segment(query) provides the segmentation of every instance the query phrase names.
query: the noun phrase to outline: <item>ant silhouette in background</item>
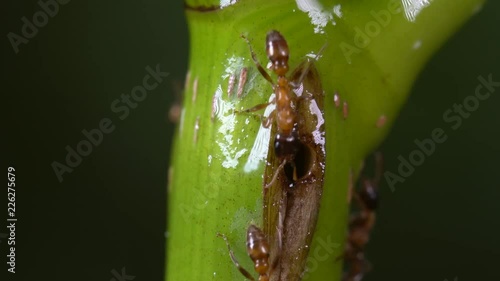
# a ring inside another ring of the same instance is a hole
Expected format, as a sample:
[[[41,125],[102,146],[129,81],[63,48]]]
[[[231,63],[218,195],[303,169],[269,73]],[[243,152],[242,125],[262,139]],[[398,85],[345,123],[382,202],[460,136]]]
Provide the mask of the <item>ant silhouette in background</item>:
[[[359,211],[352,215],[349,220],[348,233],[345,252],[343,257],[348,265],[348,270],[343,277],[343,281],[360,281],[363,277],[365,273],[371,270],[371,265],[365,258],[364,253],[364,249],[370,238],[371,230],[373,229],[376,219],[375,211],[378,205],[379,198],[378,191],[378,184],[382,175],[383,169],[383,158],[381,152],[375,153],[375,176],[373,179],[361,178],[361,189],[353,193],[353,197],[359,208]]]

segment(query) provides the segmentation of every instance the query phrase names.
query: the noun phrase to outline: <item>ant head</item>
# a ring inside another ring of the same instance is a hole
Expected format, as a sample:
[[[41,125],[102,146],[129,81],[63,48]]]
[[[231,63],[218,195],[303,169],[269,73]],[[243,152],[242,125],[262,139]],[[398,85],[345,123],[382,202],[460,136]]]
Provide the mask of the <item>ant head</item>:
[[[282,76],[286,75],[288,69],[288,65],[289,51],[287,43],[284,37],[277,31],[271,30],[266,37],[266,49],[267,55],[271,63],[269,68],[274,71],[277,75]]]
[[[367,208],[371,210],[375,210],[377,208],[379,199],[378,192],[373,184],[370,180],[366,179],[362,182],[363,185],[360,191],[360,198]]]

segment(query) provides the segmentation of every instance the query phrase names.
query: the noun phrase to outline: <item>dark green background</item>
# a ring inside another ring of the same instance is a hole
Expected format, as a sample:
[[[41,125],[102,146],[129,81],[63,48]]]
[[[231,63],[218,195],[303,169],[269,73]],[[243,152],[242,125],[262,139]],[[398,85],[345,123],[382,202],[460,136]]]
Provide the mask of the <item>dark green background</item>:
[[[73,1],[61,7],[58,14],[15,54],[6,36],[8,32],[20,33],[23,15],[29,18],[41,8],[33,0],[4,6],[2,20],[2,95],[5,114],[2,119],[3,127],[2,170],[13,165],[16,169],[17,252],[16,275],[6,274],[7,243],[3,238],[0,244],[0,280],[111,280],[113,268],[119,272],[124,266],[128,275],[136,276],[134,280],[161,280],[164,272],[166,181],[173,127],[166,117],[170,104],[175,98],[173,83],[183,81],[187,67],[189,42],[182,4],[178,1]],[[442,119],[443,112],[474,92],[478,76],[492,74],[494,80],[500,81],[500,22],[498,1],[491,1],[451,39],[429,63],[418,79],[410,97],[391,133],[381,148],[385,156],[387,169],[396,173],[399,154],[405,157],[416,148],[413,140],[428,138],[434,128],[442,127],[449,137],[404,183],[398,183],[394,194],[385,183],[381,185],[382,199],[378,223],[366,253],[374,265],[374,270],[365,280],[454,280],[499,280],[500,182],[499,176],[500,142],[500,88],[454,131]],[[102,118],[110,118],[116,128],[70,173],[65,174],[63,183],[59,183],[51,167],[52,161],[65,162],[66,144],[74,148],[84,138],[81,131],[95,129]],[[112,102],[142,82],[146,66],[157,65],[170,75],[121,121],[109,108]],[[0,233],[6,233],[4,226],[6,215],[2,209]],[[6,209],[6,192],[2,192],[2,207]]]

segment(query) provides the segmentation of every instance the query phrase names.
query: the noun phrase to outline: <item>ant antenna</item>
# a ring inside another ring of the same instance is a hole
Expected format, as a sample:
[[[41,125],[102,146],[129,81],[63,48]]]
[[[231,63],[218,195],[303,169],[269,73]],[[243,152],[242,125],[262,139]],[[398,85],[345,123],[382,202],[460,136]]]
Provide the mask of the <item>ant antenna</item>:
[[[266,184],[264,188],[267,189],[271,187],[276,181],[279,173],[284,166],[287,162],[286,160],[287,159],[283,160],[281,164],[276,169],[272,179],[268,184]]]
[[[249,47],[252,58],[257,67],[258,70],[264,78],[272,84],[273,88],[275,87],[273,82],[269,74],[267,73],[258,60],[256,55],[253,49],[249,40],[245,35],[241,34],[240,37],[245,40]]]
[[[293,83],[292,87],[293,86],[295,88],[302,83],[303,80],[308,73],[311,65],[312,63],[310,59],[308,59],[306,65],[306,66],[303,71],[297,82]],[[325,43],[320,49],[314,58],[314,62],[315,60],[316,62],[321,55],[326,47],[327,47],[328,43]]]
[[[223,238],[227,246],[229,253],[231,259],[233,263],[237,268],[248,280],[255,281],[255,280],[249,272],[241,266],[239,262],[235,256],[233,251],[232,250],[229,242],[227,236],[221,233],[217,233],[217,236]]]

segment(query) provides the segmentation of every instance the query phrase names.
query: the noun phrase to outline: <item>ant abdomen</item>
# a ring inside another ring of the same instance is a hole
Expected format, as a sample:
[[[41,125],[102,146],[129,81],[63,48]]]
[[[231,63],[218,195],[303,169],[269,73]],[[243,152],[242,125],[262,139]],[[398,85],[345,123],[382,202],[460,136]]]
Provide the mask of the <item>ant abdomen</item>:
[[[290,134],[284,135],[286,134],[277,134],[275,137],[274,144],[275,154],[278,158],[293,161],[299,150],[300,146],[300,142],[296,130],[292,130]]]
[[[260,275],[264,275],[268,272],[269,268],[269,263],[270,249],[269,244],[265,235],[262,230],[257,227],[253,225],[250,225],[247,231],[247,251],[250,257],[255,265],[255,269]]]
[[[285,39],[279,32],[275,30],[271,30],[266,37],[266,49],[267,55],[270,61],[271,61],[271,65],[270,69],[276,72],[277,75],[282,76],[286,74],[288,70],[288,66],[289,50],[288,45]]]

